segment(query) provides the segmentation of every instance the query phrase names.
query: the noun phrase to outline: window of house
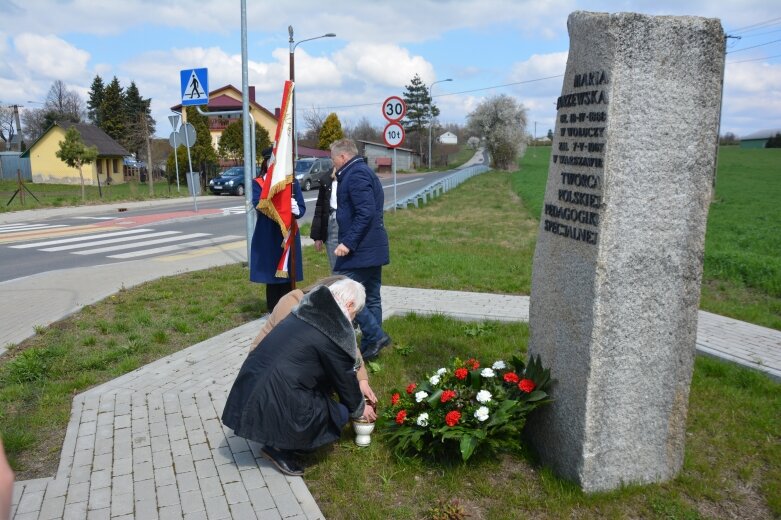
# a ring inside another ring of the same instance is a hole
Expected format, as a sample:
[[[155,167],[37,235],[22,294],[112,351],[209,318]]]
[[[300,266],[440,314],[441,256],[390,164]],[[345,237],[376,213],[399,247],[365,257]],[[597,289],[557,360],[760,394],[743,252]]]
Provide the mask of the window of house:
[[[102,170],[102,162],[104,162],[100,159],[97,159],[96,161],[96,165],[97,173],[99,174],[103,173]]]
[[[113,172],[115,173],[119,173],[119,160],[116,158],[114,158],[113,161]]]

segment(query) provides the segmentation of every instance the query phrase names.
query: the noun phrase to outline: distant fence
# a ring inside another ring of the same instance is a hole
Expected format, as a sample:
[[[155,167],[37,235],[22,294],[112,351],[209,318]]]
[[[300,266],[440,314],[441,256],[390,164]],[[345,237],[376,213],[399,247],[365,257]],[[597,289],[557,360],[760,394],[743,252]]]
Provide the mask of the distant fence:
[[[456,187],[470,178],[491,170],[488,166],[482,165],[475,165],[458,170],[453,174],[433,182],[422,188],[416,192],[396,202],[396,208],[405,209],[411,204],[418,208],[420,202],[424,204],[430,199],[432,199]],[[391,203],[385,206],[386,210],[391,209],[395,206]]]
[[[17,170],[20,170],[23,181],[31,181],[32,179],[30,160],[29,158],[21,158],[19,152],[0,152],[0,179],[7,180],[17,180]]]

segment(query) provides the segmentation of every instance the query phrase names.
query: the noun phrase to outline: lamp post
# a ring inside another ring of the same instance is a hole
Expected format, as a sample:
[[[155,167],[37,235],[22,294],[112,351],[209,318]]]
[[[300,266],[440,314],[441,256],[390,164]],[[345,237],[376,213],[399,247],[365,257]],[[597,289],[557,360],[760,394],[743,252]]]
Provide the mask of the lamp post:
[[[442,82],[449,82],[453,80],[450,78],[446,78],[448,79],[439,80],[432,83],[429,88],[429,95],[430,99],[429,106],[429,110],[431,117],[429,125],[428,154],[428,165],[429,171],[432,167],[432,130],[433,122],[434,118],[432,109],[433,97],[432,91],[435,84]]]
[[[295,42],[294,37],[294,31],[292,26],[288,26],[289,36],[289,76],[291,82],[295,82],[295,50],[298,45],[304,42],[322,38],[335,37],[336,33],[327,33],[319,36],[308,38]],[[293,111],[291,122],[294,143],[293,152],[293,159],[294,161],[298,159],[297,145],[296,110],[296,93],[297,89],[294,86],[292,102],[292,113]]]

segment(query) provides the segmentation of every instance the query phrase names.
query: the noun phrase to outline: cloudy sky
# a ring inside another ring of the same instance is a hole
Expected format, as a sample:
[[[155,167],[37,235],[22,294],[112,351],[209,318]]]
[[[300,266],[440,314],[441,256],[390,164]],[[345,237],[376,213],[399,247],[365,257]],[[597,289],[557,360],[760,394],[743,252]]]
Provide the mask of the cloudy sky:
[[[449,78],[453,81],[435,84],[432,91],[443,122],[465,123],[466,116],[483,98],[504,93],[515,97],[529,109],[529,132],[543,135],[554,126],[556,96],[560,95],[568,48],[566,20],[571,11],[632,12],[665,15],[695,15],[719,18],[729,38],[721,132],[732,132],[740,136],[762,129],[781,128],[781,17],[776,0],[621,0],[419,0],[403,2],[382,0],[276,1],[247,0],[249,80],[257,88],[257,101],[272,111],[280,104],[283,81],[288,77],[288,26],[293,25],[296,42],[333,31],[338,36],[300,43],[295,52],[298,112],[316,109],[326,114],[335,111],[344,125],[355,124],[364,115],[377,127],[384,125],[380,105],[389,95],[400,95],[416,72],[427,85]],[[230,83],[241,89],[240,0],[0,0],[0,104],[33,107],[44,99],[53,81],[61,80],[85,97],[96,73],[108,83],[115,75],[124,87],[135,81],[144,97],[151,97],[158,136],[169,136],[168,108],[180,102],[180,69],[208,67],[210,89]]]

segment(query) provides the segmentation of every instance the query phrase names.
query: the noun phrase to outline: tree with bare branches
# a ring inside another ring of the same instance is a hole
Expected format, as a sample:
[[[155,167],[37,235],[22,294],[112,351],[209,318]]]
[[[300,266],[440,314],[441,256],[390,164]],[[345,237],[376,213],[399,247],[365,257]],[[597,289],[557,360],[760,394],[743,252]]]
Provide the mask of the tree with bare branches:
[[[306,132],[302,134],[298,132],[304,139],[316,141],[318,140],[324,123],[326,119],[326,115],[318,109],[313,107],[313,108],[304,111],[303,116],[304,124],[306,128]]]

